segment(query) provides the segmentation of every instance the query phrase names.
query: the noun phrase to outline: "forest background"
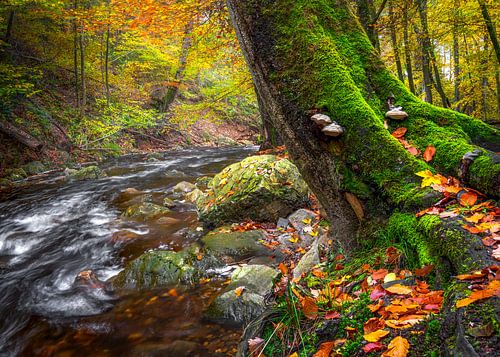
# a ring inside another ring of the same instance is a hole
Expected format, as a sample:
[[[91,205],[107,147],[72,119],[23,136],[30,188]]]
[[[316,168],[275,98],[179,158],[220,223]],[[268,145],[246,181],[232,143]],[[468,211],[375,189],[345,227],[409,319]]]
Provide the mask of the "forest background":
[[[105,0],[35,0],[6,0],[0,5],[0,175],[7,175],[8,169],[36,160],[61,164],[70,160],[86,160],[138,150],[166,149],[194,145],[246,145],[264,140],[268,137],[260,116],[251,77],[239,48],[224,0]],[[493,124],[500,123],[500,62],[494,38],[500,9],[492,0],[467,1],[463,0],[360,0],[353,7],[385,62],[412,91],[424,100],[462,112]]]

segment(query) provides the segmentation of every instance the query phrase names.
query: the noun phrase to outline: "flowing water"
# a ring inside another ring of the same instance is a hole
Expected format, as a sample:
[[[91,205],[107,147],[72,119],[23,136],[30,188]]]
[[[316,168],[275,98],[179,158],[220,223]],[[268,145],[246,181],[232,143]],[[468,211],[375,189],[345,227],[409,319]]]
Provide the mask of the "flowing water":
[[[19,193],[0,203],[0,356],[134,356],[167,355],[178,356],[188,352],[190,356],[233,355],[240,332],[209,323],[202,319],[203,310],[222,285],[221,281],[211,282],[180,291],[157,290],[123,292],[119,295],[104,288],[83,288],[73,283],[81,271],[92,270],[102,282],[119,273],[127,262],[149,249],[157,248],[179,250],[196,240],[179,233],[187,227],[195,228],[199,225],[193,205],[178,204],[169,215],[172,219],[169,225],[141,223],[120,219],[121,212],[115,201],[123,189],[132,188],[148,192],[153,198],[159,200],[179,181],[194,182],[196,178],[217,173],[224,167],[251,154],[255,148],[233,149],[199,149],[165,153],[160,161],[148,162],[144,156],[126,156],[101,165],[109,176],[101,179],[63,184],[59,183],[47,184]],[[112,239],[116,232],[129,232],[135,239]]]

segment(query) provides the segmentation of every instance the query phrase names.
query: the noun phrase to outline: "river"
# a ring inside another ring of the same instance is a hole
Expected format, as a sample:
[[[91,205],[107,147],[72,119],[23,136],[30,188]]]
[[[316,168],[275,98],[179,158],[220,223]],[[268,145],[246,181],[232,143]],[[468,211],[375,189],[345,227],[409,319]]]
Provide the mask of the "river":
[[[63,184],[59,183],[49,184],[19,193],[0,203],[0,356],[179,356],[188,351],[190,356],[222,356],[234,354],[240,331],[209,323],[202,319],[203,310],[222,285],[222,280],[198,285],[186,290],[174,291],[165,290],[115,292],[104,289],[83,289],[73,283],[79,272],[91,269],[102,282],[110,279],[121,271],[126,263],[149,249],[157,248],[179,250],[196,240],[178,233],[187,227],[194,228],[199,227],[194,206],[187,204],[178,204],[169,215],[174,223],[167,225],[146,224],[121,219],[116,199],[125,188],[135,188],[159,197],[181,181],[194,182],[198,177],[215,174],[228,165],[254,153],[255,148],[217,149],[197,149],[162,153],[164,157],[157,161],[147,161],[144,155],[129,155],[105,162],[100,166],[109,176],[101,179]],[[113,233],[130,231],[138,238],[130,240],[112,240]]]

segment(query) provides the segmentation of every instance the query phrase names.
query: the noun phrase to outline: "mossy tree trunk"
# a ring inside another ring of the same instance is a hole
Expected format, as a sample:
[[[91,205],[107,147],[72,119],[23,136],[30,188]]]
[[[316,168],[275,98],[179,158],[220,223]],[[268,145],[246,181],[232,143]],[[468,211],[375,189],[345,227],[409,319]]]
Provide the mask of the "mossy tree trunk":
[[[408,128],[407,136],[422,152],[430,143],[436,147],[437,153],[432,162],[434,168],[446,174],[458,175],[463,155],[477,149],[482,153],[471,165],[467,179],[469,184],[491,195],[499,196],[500,165],[496,154],[474,144],[498,150],[498,131],[480,121],[455,112],[427,104],[417,98],[387,70],[346,2],[338,0],[294,1],[289,0],[237,2],[230,0],[228,4],[261,101],[299,168],[331,218],[341,235],[342,230],[351,231],[352,221],[357,221],[345,197],[346,192],[351,192],[366,203],[385,201],[389,207],[398,207],[402,209],[418,209],[428,206],[434,198],[432,192],[420,188],[416,172],[432,168],[406,151],[383,126],[386,99],[392,93],[409,114],[409,118],[402,123],[393,123],[391,127],[404,126]],[[339,140],[326,137],[310,119],[311,111],[324,111],[347,130]]]
[[[467,184],[495,197],[500,197],[500,159],[494,152],[499,150],[498,131],[483,122],[459,113],[423,102],[410,92],[383,64],[347,0],[257,0],[249,1],[227,0],[233,22],[261,101],[287,147],[293,160],[324,208],[332,224],[334,237],[349,251],[363,239],[362,228],[390,217],[387,229],[400,232],[399,237],[414,247],[419,263],[446,262],[452,275],[489,264],[491,258],[481,248],[476,237],[469,235],[458,225],[434,217],[417,220],[413,213],[436,202],[439,194],[429,189],[420,189],[420,180],[414,173],[427,169],[451,175],[459,175],[463,155],[476,149],[480,156],[473,161],[464,180]],[[408,153],[399,142],[390,135],[391,130],[402,126],[408,128],[407,139],[422,151],[430,144],[436,146],[437,152],[430,165]],[[317,110],[327,114],[346,130],[340,138],[329,138],[309,119]],[[397,106],[402,106],[409,116],[404,122],[391,122],[389,130],[383,128],[387,97],[395,94]],[[364,215],[359,215],[362,206]]]

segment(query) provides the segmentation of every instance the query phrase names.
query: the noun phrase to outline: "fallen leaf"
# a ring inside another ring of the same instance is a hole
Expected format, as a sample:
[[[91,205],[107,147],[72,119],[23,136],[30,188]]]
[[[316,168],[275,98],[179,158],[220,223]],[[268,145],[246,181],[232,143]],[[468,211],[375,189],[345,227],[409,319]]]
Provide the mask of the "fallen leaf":
[[[388,346],[388,350],[381,355],[384,357],[403,357],[407,356],[410,346],[409,342],[404,338],[400,336],[396,336],[393,340],[392,339]]]
[[[407,147],[407,151],[412,155],[414,156],[418,156],[420,153],[420,151],[416,148],[412,146],[408,146],[410,147]]]
[[[336,311],[332,311],[328,312],[325,316],[325,319],[329,320],[334,319],[340,318],[340,313]]]
[[[475,193],[471,192],[466,192],[461,195],[460,196],[460,204],[463,206],[472,206],[477,202],[478,198],[478,197]]]
[[[237,287],[235,290],[235,292],[236,296],[240,297],[244,291],[245,289],[245,287],[243,286],[239,286],[241,287]]]
[[[262,346],[263,348],[265,341],[265,340],[259,337],[254,337],[256,338],[250,339],[248,341],[248,345],[249,351],[251,356],[256,355],[260,352]]]
[[[434,269],[434,265],[430,264],[418,269],[415,270],[415,275],[419,276],[420,277],[425,277],[431,273]]]
[[[369,342],[377,342],[379,341],[390,333],[389,331],[380,329],[380,330],[375,331],[368,334],[366,334],[363,336],[366,341]]]
[[[386,269],[380,269],[372,273],[371,277],[373,280],[377,280],[382,279],[388,274],[388,270]]]
[[[489,289],[485,290],[481,290],[473,292],[469,297],[459,300],[456,303],[456,307],[459,308],[467,306],[472,303],[477,302],[475,301],[486,299],[491,297],[496,293],[492,290]]]
[[[405,295],[411,294],[412,290],[411,288],[400,284],[396,284],[386,288],[384,289],[392,294]]]
[[[383,281],[385,282],[383,283],[386,283],[396,280],[397,278],[395,273],[390,273],[385,276]]]
[[[313,298],[309,297],[304,297],[301,302],[302,304],[302,310],[305,316],[309,319],[316,319],[318,315],[318,308],[316,302]]]
[[[392,136],[398,139],[403,138],[404,136],[407,132],[407,128],[403,127],[401,127],[397,129],[392,133],[391,134]]]
[[[334,341],[330,341],[321,344],[318,350],[313,356],[314,357],[329,357],[331,352],[333,349],[335,345],[335,343]]]
[[[378,319],[380,318],[373,317],[364,323],[363,328],[364,333],[367,334],[383,329],[384,325],[384,320]]]
[[[376,312],[377,311],[384,305],[384,301],[381,299],[379,300],[378,300],[377,304],[373,304],[367,305],[368,309],[372,312]]]
[[[425,170],[417,173],[415,174],[418,176],[423,178],[421,185],[421,187],[426,187],[430,186],[434,184],[438,185],[447,183],[447,179],[440,175],[435,175],[429,170]]]
[[[381,351],[385,349],[386,347],[385,345],[379,342],[372,342],[374,343],[369,343],[365,345],[362,349],[365,353],[368,353]]]
[[[426,148],[426,149],[423,155],[424,161],[429,162],[431,161],[436,153],[436,149],[434,146],[430,145]]]
[[[370,299],[373,300],[377,300],[386,295],[386,291],[379,285],[377,285],[373,290],[370,295]]]
[[[364,210],[363,205],[357,197],[351,193],[345,191],[345,195],[346,199],[351,206],[358,219],[361,221],[364,217]]]
[[[283,275],[287,275],[288,273],[288,268],[283,262],[281,263],[280,263],[278,267],[281,272]]]
[[[465,218],[466,221],[472,223],[479,223],[484,217],[485,219],[485,215],[481,213],[474,213],[472,216],[468,217]]]

